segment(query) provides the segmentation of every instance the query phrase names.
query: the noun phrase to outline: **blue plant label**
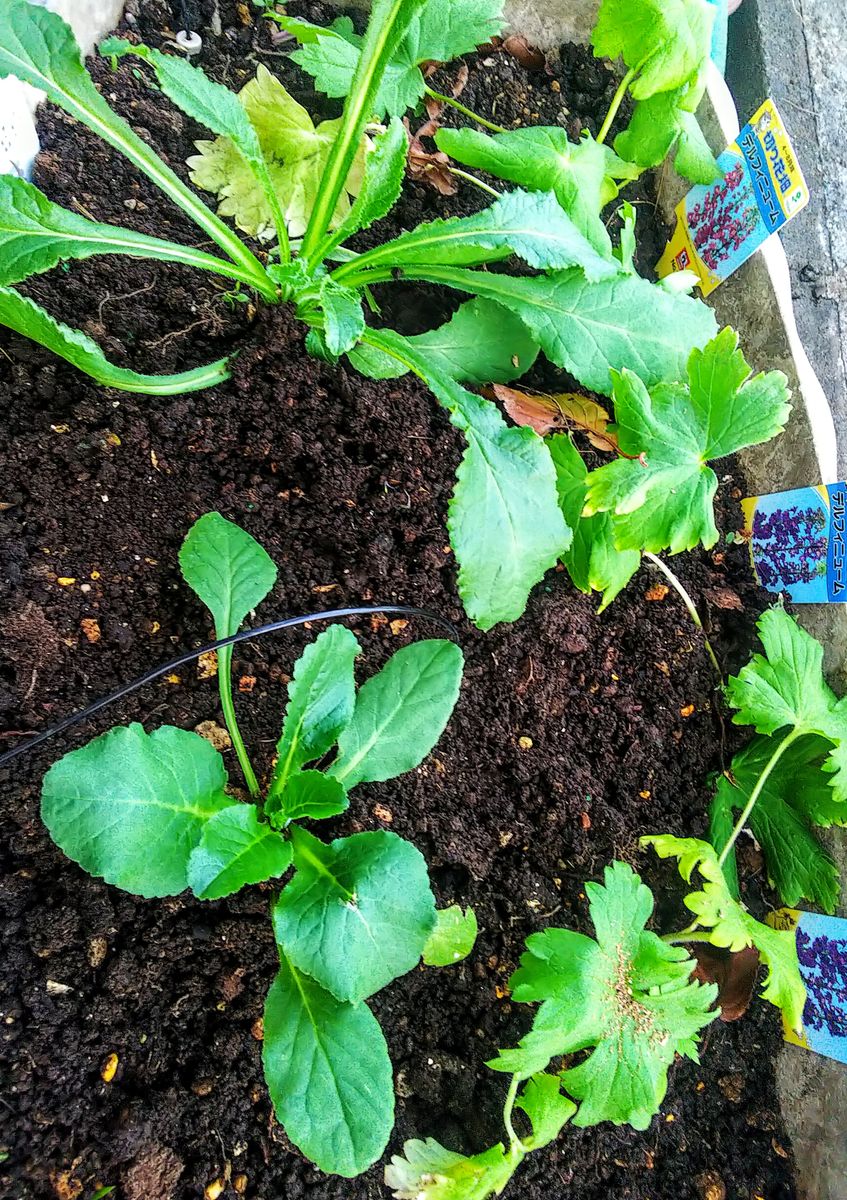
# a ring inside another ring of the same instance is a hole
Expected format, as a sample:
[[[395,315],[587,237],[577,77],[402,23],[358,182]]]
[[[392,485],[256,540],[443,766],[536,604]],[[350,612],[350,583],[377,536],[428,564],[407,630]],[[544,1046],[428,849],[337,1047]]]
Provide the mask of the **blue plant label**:
[[[775,929],[795,929],[800,971],[808,993],[803,1015],[803,1029],[799,1034],[785,1024],[785,1040],[842,1063],[847,1063],[847,920],[839,918],[785,908],[769,915],[768,921]]]
[[[808,487],[746,499],[742,503],[745,520],[744,536],[749,542],[754,569],[761,584],[769,591],[786,594],[795,603],[847,602],[847,482]]]

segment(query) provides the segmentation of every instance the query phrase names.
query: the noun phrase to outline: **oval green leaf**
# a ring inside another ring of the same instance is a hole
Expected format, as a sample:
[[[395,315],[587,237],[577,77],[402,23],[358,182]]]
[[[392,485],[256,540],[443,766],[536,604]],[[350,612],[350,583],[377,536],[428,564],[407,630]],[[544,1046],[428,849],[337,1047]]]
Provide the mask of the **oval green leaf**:
[[[220,811],[206,823],[199,845],[191,852],[187,875],[190,888],[199,899],[211,900],[218,899],[238,891],[243,887],[281,876],[293,860],[291,846],[268,824],[260,821],[257,807],[252,804],[237,804]]]

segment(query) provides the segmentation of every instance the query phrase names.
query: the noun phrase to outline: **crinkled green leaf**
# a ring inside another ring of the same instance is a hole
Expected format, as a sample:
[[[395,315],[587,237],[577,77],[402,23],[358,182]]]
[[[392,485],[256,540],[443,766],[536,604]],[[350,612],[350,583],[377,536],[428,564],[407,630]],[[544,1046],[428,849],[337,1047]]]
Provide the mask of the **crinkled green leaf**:
[[[833,913],[840,891],[839,873],[833,860],[815,836],[810,826],[847,825],[847,803],[836,800],[827,774],[822,769],[832,745],[823,738],[811,736],[802,738],[788,747],[768,776],[749,819],[751,829],[764,854],[769,881],[785,904],[795,908],[803,898]],[[718,777],[715,800],[731,812],[744,808],[756,783],[779,744],[779,737],[758,736],[733,758],[729,774]],[[709,837],[719,851],[727,840],[719,843]]]
[[[42,818],[55,843],[87,872],[129,892],[146,897],[175,895],[186,889],[189,860],[211,818],[234,803],[225,792],[227,777],[221,757],[211,745],[197,734],[166,726],[147,734],[139,723],[113,729],[60,759],[46,774],[42,789]]]
[[[259,811],[254,804],[236,804],[217,813],[205,824],[200,841],[190,855],[187,874],[189,887],[199,899],[213,900],[235,893],[243,887],[281,876],[292,863],[292,848],[270,825],[259,820]]]
[[[675,153],[674,164],[678,173],[694,183],[709,185],[722,175],[694,113],[685,106],[693,103],[695,108],[701,88],[690,94],[687,89],[658,94],[637,103],[629,126],[615,138],[615,148],[622,158],[643,168],[659,166],[671,151]]]
[[[512,1176],[521,1159],[507,1156],[502,1145],[497,1145],[478,1155],[468,1157],[447,1150],[431,1137],[424,1141],[416,1139],[405,1141],[402,1155],[394,1155],[385,1171],[385,1183],[391,1189],[396,1200],[484,1200],[493,1195],[500,1195]]]
[[[364,1003],[352,1004],[339,1001],[308,976],[301,974],[283,958],[265,1005],[262,1055],[265,1077],[277,1117],[293,1143],[324,1172],[351,1178],[361,1173],[382,1155],[394,1122],[393,1072],[384,1036],[375,1017]]]
[[[464,913],[458,904],[436,911],[435,925],[430,933],[422,954],[425,965],[436,967],[446,967],[465,959],[472,951],[477,937],[478,925],[475,911],[469,905]]]
[[[698,1032],[714,1018],[710,1010],[718,989],[690,981],[694,963],[683,948],[670,946],[645,928],[653,910],[653,896],[628,865],[617,861],[606,868],[604,885],[585,884],[597,940],[564,929],[548,929],[527,939],[527,950],[510,984],[516,1002],[541,1002],[530,1033],[515,1050],[505,1050],[490,1065],[495,1069],[528,1077],[544,1069],[551,1058],[591,1048],[591,1053],[582,1063],[561,1073],[563,1088],[581,1103],[573,1124],[584,1127],[607,1120],[645,1130],[665,1096],[668,1069],[677,1053],[696,1059]]]
[[[571,143],[564,128],[554,126],[518,129],[491,136],[472,129],[443,128],[437,132],[435,139],[439,149],[463,164],[532,190],[554,193],[561,207],[600,255],[607,259],[611,256],[611,245],[608,233],[600,214],[605,205],[618,194],[619,183],[636,178],[640,172],[637,167],[624,161],[608,146],[598,143],[586,132],[578,143]]]
[[[559,1076],[542,1073],[533,1076],[528,1080],[523,1092],[516,1100],[516,1106],[528,1116],[532,1127],[532,1136],[526,1143],[533,1151],[542,1148],[556,1139],[564,1126],[576,1111],[576,1107],[561,1091],[561,1080]]]
[[[352,717],[338,737],[338,755],[329,772],[349,789],[363,782],[388,780],[416,768],[435,746],[449,719],[458,697],[464,662],[462,652],[456,644],[447,640],[434,639],[415,642],[397,651],[379,672],[364,683],[358,692]]]
[[[305,764],[317,760],[333,747],[352,718],[356,700],[355,691],[354,662],[360,651],[359,643],[351,631],[341,625],[331,625],[307,646],[295,665],[292,678],[288,686],[288,700],[282,732],[276,748],[277,758],[267,797],[271,800],[285,792],[289,779]],[[283,809],[287,812],[287,802],[283,801]]]
[[[589,474],[585,515],[611,511],[616,515],[615,538],[620,549],[680,552],[701,543],[708,548],[718,540],[712,504],[719,480],[707,462],[770,439],[782,430],[790,412],[786,377],[777,371],[748,378],[751,371],[738,347],[738,335],[728,327],[702,350],[693,349],[688,366],[689,384],[661,384],[649,391],[636,374],[626,369],[614,378],[616,427],[620,449],[627,455]]]
[[[630,87],[634,98],[641,99],[678,87],[701,72],[709,57],[715,10],[706,0],[602,0],[592,38],[595,56],[615,59],[622,58],[628,68],[638,70],[638,75]]]
[[[520,316],[551,362],[564,368],[588,389],[610,396],[613,389],[612,371],[630,368],[650,387],[661,381],[681,379],[693,348],[705,345],[717,330],[714,314],[703,302],[686,296],[675,296],[637,276],[622,273],[612,278],[589,282],[577,268],[531,279],[448,267],[406,268],[403,273],[408,278],[424,279],[496,301]]]
[[[755,654],[750,663],[728,681],[726,692],[728,703],[737,710],[733,717],[734,723],[754,726],[758,733],[770,734],[782,729],[792,729],[798,733],[820,735],[833,745],[823,769],[834,775],[831,781],[834,800],[839,803],[847,800],[847,701],[837,699],[825,681],[822,673],[823,647],[779,605],[766,611],[757,624],[765,655]]]
[[[685,899],[686,906],[695,914],[697,923],[709,932],[710,941],[715,946],[737,951],[751,945],[756,947],[769,970],[763,989],[763,996],[782,1011],[792,1028],[800,1030],[806,994],[799,968],[794,930],[776,930],[755,920],[730,893],[715,850],[709,843],[696,839],[659,835],[641,838],[642,844],[651,846],[661,858],[677,857],[681,876],[689,883],[696,868],[704,880],[702,890],[691,893]]]
[[[602,612],[627,585],[640,566],[641,554],[637,551],[616,549],[614,538],[614,518],[605,513],[583,518],[587,487],[588,471],[582,458],[568,434],[558,434],[548,438],[547,442],[556,471],[559,500],[566,523],[574,529],[573,542],[562,558],[574,585],[585,594],[595,591],[602,592],[602,601],[598,611]]]
[[[229,378],[228,359],[222,359],[209,365],[173,375],[145,375],[115,365],[107,360],[99,346],[84,333],[59,322],[33,301],[10,288],[0,287],[0,324],[31,339],[91,377],[99,384],[127,392],[162,396],[186,393],[215,386]]]
[[[289,961],[341,1000],[356,1002],[366,999],[417,965],[435,923],[435,904],[424,858],[412,844],[387,831],[364,832],[326,844],[296,825],[291,833],[296,875],[279,896],[272,915],[277,940]]]
[[[288,777],[283,789],[268,798],[265,805],[265,813],[275,827],[282,828],[292,821],[324,819],[341,814],[350,805],[346,790],[339,781],[318,770],[297,771]]]

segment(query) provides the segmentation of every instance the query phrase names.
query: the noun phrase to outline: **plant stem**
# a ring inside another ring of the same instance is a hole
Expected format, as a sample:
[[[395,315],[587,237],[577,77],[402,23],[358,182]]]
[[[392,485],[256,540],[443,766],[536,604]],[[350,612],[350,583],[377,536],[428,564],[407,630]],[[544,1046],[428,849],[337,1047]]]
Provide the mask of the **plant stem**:
[[[494,133],[505,133],[509,131],[505,128],[488,120],[462,104],[456,99],[426,86],[424,90],[426,95],[439,102],[447,105],[457,110],[470,119]]]
[[[474,185],[483,191],[494,197],[499,199],[502,195],[497,190],[470,173],[455,167],[450,166],[448,169],[450,173]]]
[[[701,619],[692,598],[680,580],[665,562],[650,552],[645,551],[644,556],[663,574],[682,600],[695,626],[701,631],[706,651],[718,676],[719,682],[723,685],[723,677],[720,665],[711,643],[705,632]]]
[[[515,1102],[521,1078],[517,1074],[512,1077],[506,1099],[503,1114],[504,1126],[508,1135],[511,1150],[519,1150],[522,1156],[529,1151],[517,1134],[514,1128],[512,1117]]]
[[[669,945],[676,945],[690,943],[712,943],[712,936],[708,933],[690,933],[683,931],[678,934],[661,935],[661,940]]]
[[[605,140],[630,85],[634,80],[638,72],[637,68],[631,68],[622,79],[616,91],[605,119],[596,139],[598,144],[602,144]]]
[[[755,806],[766,782],[782,755],[794,741],[803,736],[806,730],[795,728],[779,743],[764,768],[758,779],[726,845],[720,853],[718,863],[722,867]]]
[[[232,659],[232,646],[221,648],[218,654],[218,679],[220,700],[225,722],[228,730],[246,783],[251,796],[258,797],[260,793],[258,781],[247,752],[238,724],[235,712],[232,690],[231,665]]]

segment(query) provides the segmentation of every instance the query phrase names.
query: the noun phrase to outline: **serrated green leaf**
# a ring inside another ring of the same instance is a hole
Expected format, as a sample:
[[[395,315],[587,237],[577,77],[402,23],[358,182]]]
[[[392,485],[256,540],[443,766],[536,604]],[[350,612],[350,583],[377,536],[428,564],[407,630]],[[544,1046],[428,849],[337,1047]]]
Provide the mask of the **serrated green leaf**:
[[[268,824],[260,821],[257,807],[252,804],[236,804],[217,813],[205,824],[199,844],[191,851],[187,873],[188,885],[198,899],[215,900],[234,893],[243,887],[282,876],[292,862],[291,846]]]
[[[426,965],[434,967],[444,967],[452,965],[467,957],[473,949],[478,931],[478,922],[474,911],[469,905],[464,913],[458,904],[436,911],[435,924],[428,938],[422,954],[423,960]]]
[[[688,894],[684,903],[696,915],[696,923],[708,930],[711,944],[737,952],[751,945],[756,947],[769,970],[763,989],[763,996],[781,1010],[791,1027],[800,1030],[806,994],[798,963],[794,930],[776,930],[755,920],[730,893],[715,850],[709,843],[695,839],[660,835],[641,838],[641,843],[652,847],[659,856],[678,858],[680,874],[689,883],[696,868],[705,881],[701,890]]]
[[[365,330],[365,320],[360,297],[357,292],[335,283],[330,279],[326,279],[320,291],[320,306],[324,315],[325,323],[323,332],[327,348],[332,356],[339,357],[357,344]]]
[[[688,366],[689,384],[660,384],[649,391],[637,375],[626,369],[614,378],[616,426],[620,449],[627,455],[592,472],[588,478],[585,515],[611,511],[616,515],[615,536],[619,549],[681,552],[702,543],[708,549],[718,540],[712,505],[719,481],[707,462],[770,439],[782,430],[790,412],[786,376],[777,371],[748,378],[751,371],[738,347],[738,335],[728,327],[702,350],[693,349]]]
[[[781,729],[792,729],[797,735],[816,734],[833,744],[824,769],[832,774],[831,784],[834,800],[839,803],[847,800],[847,701],[838,700],[825,681],[822,673],[823,647],[779,605],[765,611],[757,625],[766,656],[755,654],[750,663],[727,682],[726,695],[729,705],[738,710],[733,717],[733,723],[754,726],[758,733],[771,734]]]
[[[497,1145],[478,1155],[468,1157],[447,1150],[434,1139],[429,1138],[424,1141],[415,1139],[404,1142],[403,1156],[394,1155],[385,1172],[385,1183],[391,1189],[396,1200],[484,1200],[493,1195],[500,1195],[512,1176],[522,1156],[507,1156],[502,1145]]]
[[[559,1076],[541,1073],[533,1076],[529,1079],[522,1094],[516,1099],[516,1107],[520,1108],[529,1118],[532,1128],[532,1136],[526,1144],[532,1150],[540,1149],[554,1141],[558,1136],[564,1126],[576,1111],[576,1105],[561,1093],[561,1081]]]
[[[390,212],[400,195],[404,181],[409,142],[406,128],[398,117],[393,117],[385,130],[374,138],[372,150],[365,157],[361,187],[347,215],[322,248],[322,257],[326,257],[332,250],[357,232],[368,228]]]
[[[686,296],[674,296],[639,277],[622,273],[612,278],[590,283],[577,268],[534,278],[525,278],[466,270],[454,267],[405,268],[405,278],[427,280],[493,300],[520,316],[551,362],[566,369],[586,388],[609,396],[613,390],[612,371],[630,367],[648,386],[682,377],[692,349],[706,344],[717,330],[714,314],[704,303]]]
[[[831,748],[830,743],[819,737],[804,737],[788,747],[768,776],[749,819],[750,828],[763,851],[769,880],[784,904],[795,908],[803,898],[833,913],[841,888],[836,864],[814,835],[810,825],[847,824],[847,803],[835,800],[828,776],[821,769]],[[719,777],[713,806],[720,805],[729,813],[728,822],[731,831],[733,809],[743,809],[781,739],[758,736],[733,758],[729,774]],[[709,837],[719,851],[728,839],[719,842]]]
[[[283,959],[267,998],[264,1013],[263,1061],[265,1076],[276,1114],[291,1141],[324,1172],[351,1178],[364,1171],[383,1154],[394,1122],[393,1074],[386,1043],[378,1022],[365,1004],[342,1003]]]
[[[283,828],[292,821],[324,819],[341,814],[349,807],[349,801],[345,787],[336,780],[317,770],[297,771],[288,777],[284,787],[268,797],[264,808],[267,816],[275,828]]]
[[[564,519],[574,530],[573,543],[561,558],[574,585],[585,594],[595,591],[602,592],[602,601],[597,611],[602,612],[627,585],[640,566],[641,554],[637,551],[616,549],[614,538],[614,518],[605,513],[583,518],[587,487],[588,471],[582,458],[568,434],[557,434],[547,440],[557,477],[557,489]]]
[[[585,884],[597,940],[563,929],[549,929],[529,937],[520,967],[509,982],[517,1002],[541,1002],[531,1032],[516,1049],[504,1051],[489,1066],[528,1077],[545,1068],[550,1058],[593,1047],[585,1061],[561,1073],[564,1090],[581,1102],[573,1124],[583,1127],[607,1120],[645,1130],[665,1096],[668,1069],[677,1053],[696,1059],[697,1034],[715,1015],[709,1011],[718,990],[712,985],[701,986],[690,979],[694,964],[682,948],[670,946],[645,928],[653,909],[653,897],[628,865],[617,861],[606,868],[604,885]]]
[[[437,371],[410,341],[391,331],[368,331],[369,343],[391,355],[422,378],[451,415],[452,423],[463,432],[469,444],[457,473],[457,485],[450,503],[448,526],[459,569],[458,588],[469,617],[484,631],[501,621],[515,621],[525,609],[530,590],[570,544],[571,532],[564,522],[557,500],[554,469],[544,442],[529,428],[509,428],[494,404],[470,392]]]
[[[458,698],[464,660],[460,648],[451,641],[433,639],[416,642],[397,651],[378,674],[366,681],[359,690],[352,718],[338,737],[338,755],[329,772],[349,790],[360,783],[387,780],[412,770],[429,754],[441,736]]]
[[[272,915],[277,942],[290,962],[341,1000],[355,1002],[366,999],[417,965],[435,921],[435,904],[424,858],[412,844],[387,831],[366,832],[325,844],[297,825],[291,833],[296,875],[279,896]]]
[[[602,0],[592,38],[595,56],[615,59],[622,58],[627,67],[639,72],[630,89],[635,99],[642,99],[680,86],[701,72],[709,58],[715,10],[706,0]]]
[[[154,395],[182,394],[215,386],[229,378],[228,359],[222,359],[207,366],[172,375],[145,375],[115,365],[108,361],[99,346],[88,336],[57,321],[33,301],[10,288],[0,287],[0,324],[31,339],[91,377],[99,384],[127,392]]]
[[[87,872],[129,892],[146,897],[176,895],[188,887],[187,872],[190,855],[200,841],[207,822],[234,802],[225,793],[227,778],[221,756],[200,735],[166,726],[148,735],[139,724],[115,728],[62,758],[49,769],[42,786],[41,816],[55,843]]]
[[[638,168],[624,161],[609,147],[593,140],[586,131],[578,143],[571,142],[564,129],[554,126],[512,130],[492,136],[470,129],[440,129],[434,138],[439,149],[463,164],[535,191],[554,192],[561,207],[576,227],[604,259],[611,258],[611,245],[608,233],[600,214],[605,205],[617,195],[619,182],[638,178]]]
[[[216,638],[225,638],[237,632],[245,618],[271,591],[276,581],[277,568],[263,547],[247,532],[214,511],[199,518],[186,535],[179,553],[180,570],[185,581],[211,612],[214,619]]]

